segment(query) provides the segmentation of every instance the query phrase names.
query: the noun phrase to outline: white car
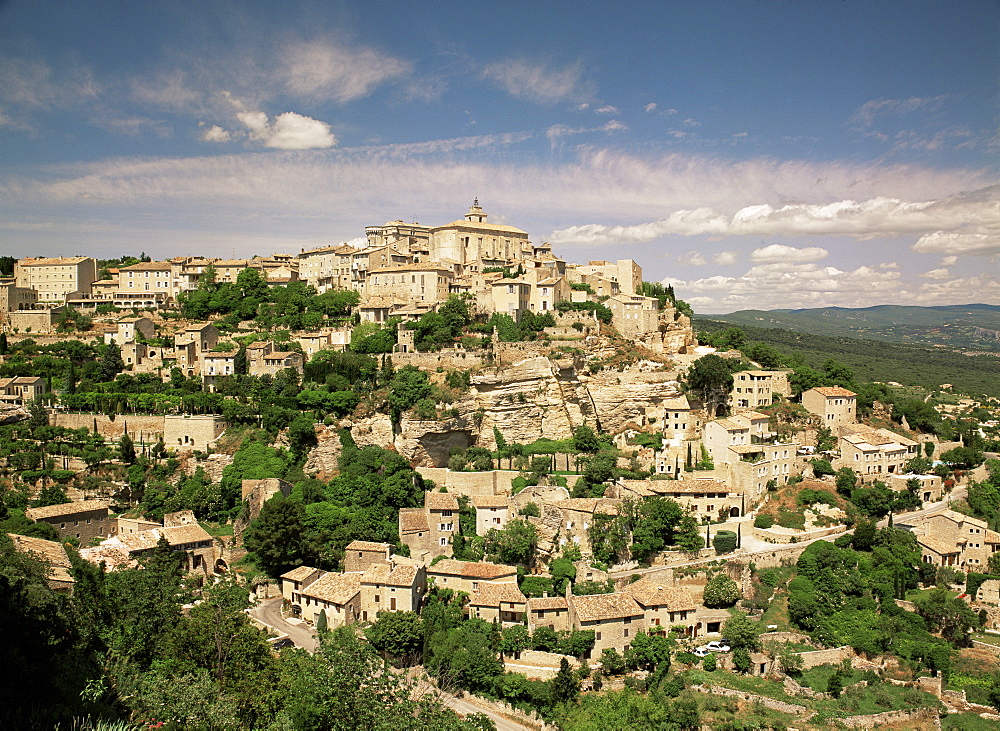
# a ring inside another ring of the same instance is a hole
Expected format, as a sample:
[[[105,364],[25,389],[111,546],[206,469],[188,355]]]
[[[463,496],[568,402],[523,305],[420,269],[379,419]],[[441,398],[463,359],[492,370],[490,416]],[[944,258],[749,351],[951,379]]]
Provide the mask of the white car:
[[[719,652],[723,653],[731,651],[731,646],[727,643],[723,641],[712,641],[703,646],[711,652]]]
[[[693,650],[691,653],[698,657],[704,657],[710,654],[710,650],[705,646],[701,646]]]

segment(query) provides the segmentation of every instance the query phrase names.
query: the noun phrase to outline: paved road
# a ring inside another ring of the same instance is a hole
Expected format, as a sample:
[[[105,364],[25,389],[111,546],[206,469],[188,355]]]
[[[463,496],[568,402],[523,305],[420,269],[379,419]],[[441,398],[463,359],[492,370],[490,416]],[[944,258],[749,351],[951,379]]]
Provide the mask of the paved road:
[[[487,715],[495,724],[498,731],[530,731],[532,727],[522,724],[500,715],[493,711],[476,705],[465,698],[460,699],[447,693],[441,693],[443,703],[453,709],[463,717],[475,713],[482,713]]]
[[[251,610],[250,615],[270,627],[279,634],[286,634],[296,645],[310,652],[314,652],[317,646],[315,631],[308,625],[298,620],[286,620],[281,614],[282,598],[278,597],[263,602]]]

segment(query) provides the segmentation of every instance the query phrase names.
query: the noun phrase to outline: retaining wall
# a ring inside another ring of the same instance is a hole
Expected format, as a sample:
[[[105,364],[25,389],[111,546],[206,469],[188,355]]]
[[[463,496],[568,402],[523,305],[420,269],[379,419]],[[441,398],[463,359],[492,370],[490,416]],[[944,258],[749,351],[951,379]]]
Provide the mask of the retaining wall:
[[[155,443],[164,433],[164,415],[116,415],[114,420],[103,414],[84,413],[78,414],[56,412],[50,415],[50,425],[73,429],[85,428],[92,431],[96,419],[97,431],[107,439],[120,439],[126,428],[133,441]]]
[[[758,695],[717,686],[709,686],[693,685],[689,688],[698,692],[741,699],[753,703],[757,703],[767,708],[781,712],[798,715],[807,712],[806,707],[800,705],[789,703]]]

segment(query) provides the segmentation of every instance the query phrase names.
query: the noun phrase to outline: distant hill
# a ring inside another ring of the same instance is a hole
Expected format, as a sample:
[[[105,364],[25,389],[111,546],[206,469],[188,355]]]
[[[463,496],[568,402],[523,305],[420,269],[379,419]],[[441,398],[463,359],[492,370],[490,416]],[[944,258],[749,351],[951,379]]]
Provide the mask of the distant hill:
[[[787,310],[744,310],[725,315],[706,316],[714,320],[727,322],[736,325],[763,328],[778,328],[819,335],[872,339],[924,346],[942,346],[955,349],[1000,352],[1000,306],[983,304],[929,307],[886,305],[863,308],[843,308],[835,307]]]

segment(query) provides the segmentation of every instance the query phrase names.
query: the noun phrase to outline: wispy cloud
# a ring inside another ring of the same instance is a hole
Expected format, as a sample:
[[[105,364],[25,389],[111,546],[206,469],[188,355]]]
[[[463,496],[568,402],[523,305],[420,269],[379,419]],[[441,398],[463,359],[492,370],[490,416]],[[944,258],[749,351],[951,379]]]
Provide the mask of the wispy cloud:
[[[580,64],[576,64],[562,68],[553,68],[523,59],[513,59],[487,65],[482,72],[483,77],[496,83],[509,94],[542,104],[551,104],[568,101],[583,103],[593,95],[592,84],[584,81]]]
[[[387,82],[408,76],[412,71],[412,64],[372,48],[348,45],[329,41],[297,41],[280,46],[276,54],[279,61],[278,76],[289,93],[299,98],[330,99],[340,103],[350,102],[367,96],[376,88]]]
[[[932,97],[911,97],[907,99],[895,99],[881,98],[868,101],[855,112],[854,119],[862,128],[870,129],[880,117],[895,116],[908,114],[918,111],[933,111],[939,109],[947,98],[946,94]]]

